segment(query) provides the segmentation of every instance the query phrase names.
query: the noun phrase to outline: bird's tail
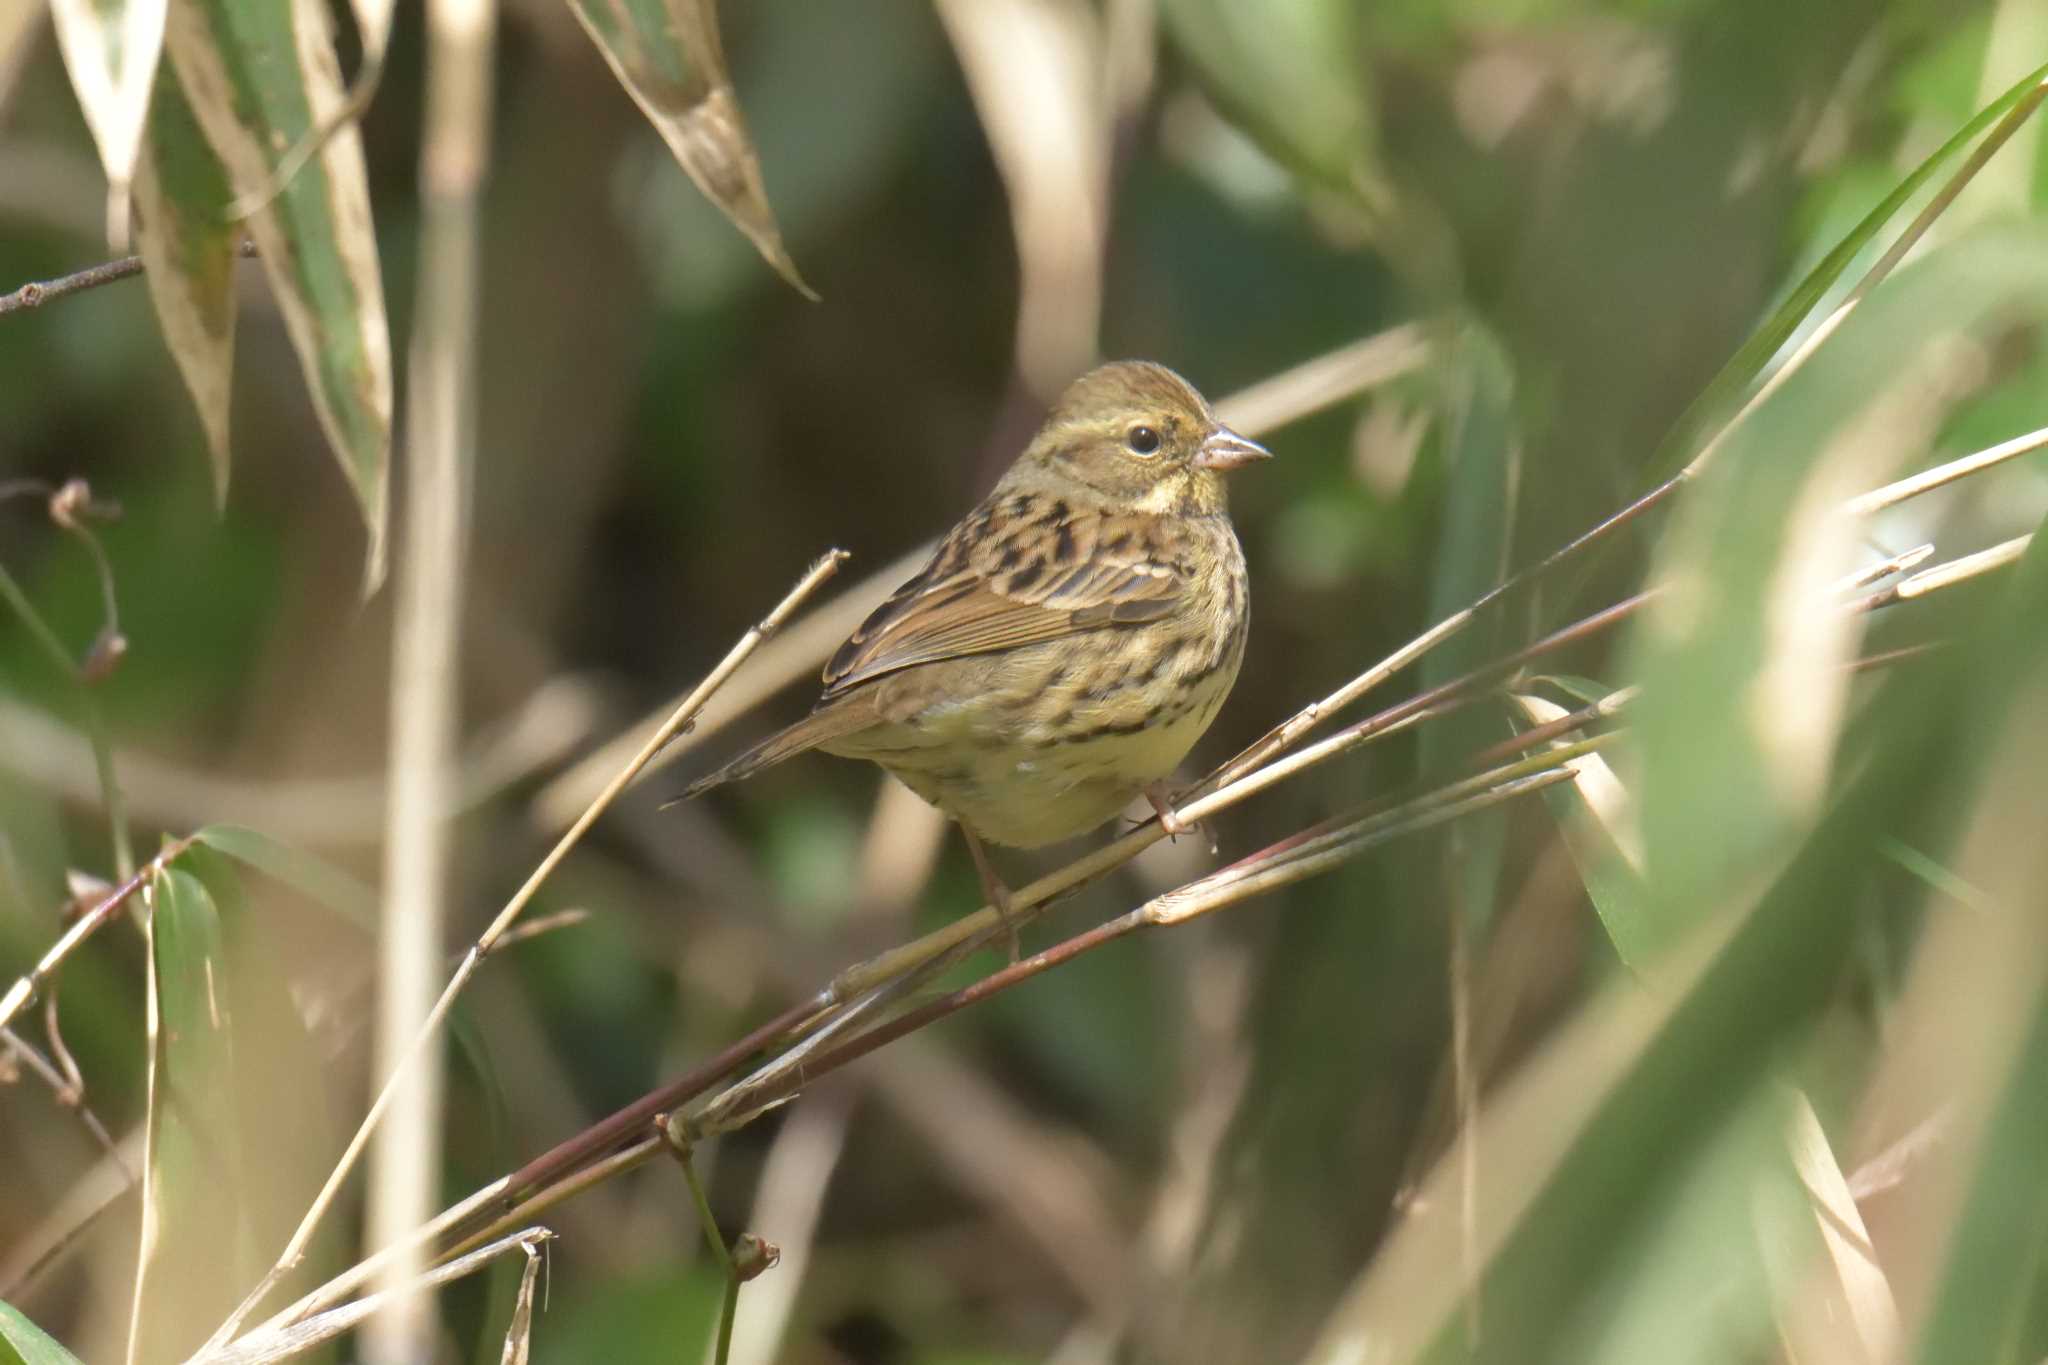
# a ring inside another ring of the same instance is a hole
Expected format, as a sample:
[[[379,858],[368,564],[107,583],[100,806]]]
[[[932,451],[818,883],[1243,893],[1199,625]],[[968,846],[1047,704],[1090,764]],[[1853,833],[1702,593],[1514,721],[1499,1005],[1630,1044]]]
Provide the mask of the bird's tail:
[[[714,788],[749,777],[786,759],[858,730],[872,721],[873,717],[862,713],[866,708],[841,702],[821,709],[756,744],[718,769],[692,783],[677,796],[662,803],[663,810],[692,799]]]

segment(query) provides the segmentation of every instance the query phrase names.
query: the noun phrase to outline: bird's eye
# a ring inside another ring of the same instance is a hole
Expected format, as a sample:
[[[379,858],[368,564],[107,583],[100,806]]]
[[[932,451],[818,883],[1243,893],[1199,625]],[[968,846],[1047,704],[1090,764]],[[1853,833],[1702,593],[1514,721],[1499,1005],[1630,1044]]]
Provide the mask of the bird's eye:
[[[1126,445],[1132,453],[1142,456],[1149,456],[1156,453],[1160,449],[1161,441],[1159,433],[1148,425],[1134,425],[1126,433]]]

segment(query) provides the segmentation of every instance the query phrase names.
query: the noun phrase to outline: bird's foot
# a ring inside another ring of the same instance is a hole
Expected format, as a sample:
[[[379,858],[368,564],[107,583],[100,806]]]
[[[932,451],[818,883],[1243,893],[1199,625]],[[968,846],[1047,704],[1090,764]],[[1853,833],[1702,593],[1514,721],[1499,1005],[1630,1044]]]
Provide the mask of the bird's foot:
[[[1183,820],[1175,811],[1173,802],[1163,782],[1155,782],[1144,788],[1144,795],[1157,814],[1161,828],[1173,842],[1180,834],[1198,832],[1207,835],[1211,856],[1216,856],[1219,850],[1214,834],[1204,822]]]

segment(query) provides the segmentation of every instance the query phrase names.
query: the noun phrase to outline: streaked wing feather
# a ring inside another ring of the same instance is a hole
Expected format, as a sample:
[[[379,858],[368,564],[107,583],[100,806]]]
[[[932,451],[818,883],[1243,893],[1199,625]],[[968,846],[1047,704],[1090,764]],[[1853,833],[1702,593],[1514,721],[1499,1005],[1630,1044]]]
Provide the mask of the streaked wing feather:
[[[1144,552],[1144,536],[1127,536],[1125,552],[1112,556],[1099,551],[1103,518],[1071,517],[1062,522],[1066,531],[1027,524],[1007,543],[989,536],[989,521],[977,515],[958,528],[924,569],[875,610],[830,660],[824,674],[827,699],[890,671],[951,658],[1003,651],[1105,628],[1154,621],[1173,612],[1186,585],[1181,573]]]

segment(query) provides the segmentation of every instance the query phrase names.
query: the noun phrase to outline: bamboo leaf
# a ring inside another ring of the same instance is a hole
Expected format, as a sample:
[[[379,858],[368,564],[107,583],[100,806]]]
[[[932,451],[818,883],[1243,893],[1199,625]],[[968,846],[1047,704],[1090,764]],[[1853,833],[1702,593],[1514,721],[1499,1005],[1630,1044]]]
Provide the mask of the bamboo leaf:
[[[190,872],[174,866],[152,880],[149,1076],[139,1262],[132,1322],[131,1363],[181,1359],[204,1340],[213,1326],[231,1307],[248,1256],[240,1179],[243,1167],[236,1113],[235,1012],[229,991],[223,918],[204,881]]]
[[[1730,433],[1720,457],[1700,475],[1665,540],[1657,577],[1666,588],[1633,638],[1633,664],[1644,691],[1639,706],[1646,873],[1655,894],[1656,939],[1668,944],[1724,896],[1730,877],[1767,877],[1811,825],[1830,778],[1859,620],[1839,609],[1833,585],[1855,565],[1861,527],[1843,506],[1851,495],[1883,482],[1920,451],[1955,398],[1981,371],[1985,355],[1974,335],[1990,324],[2048,311],[2048,256],[2038,231],[2017,228],[1963,237],[1900,271],[1850,316],[1830,341]]]
[[[1810,762],[1811,737],[1779,738],[1772,665],[1807,684],[1840,675],[1838,642],[1788,639],[1815,626],[1792,587],[1809,580],[1830,584],[1832,471],[1860,477],[1895,454],[1894,431],[1846,444],[1835,439],[1871,396],[1929,384],[1928,343],[1999,315],[2039,310],[2048,299],[2048,237],[2037,227],[2012,226],[1959,239],[1892,278],[1778,394],[1743,424],[1673,531],[1667,565],[1684,567],[1637,646],[1646,664],[1637,733],[1644,737],[1641,795],[1655,909],[1681,908],[1692,927],[1658,922],[1659,948],[1640,979],[1618,978],[1483,1105],[1478,1121],[1421,1185],[1416,1204],[1333,1315],[1311,1360],[1621,1359],[1584,1340],[1601,1310],[1633,1292],[1638,1251],[1655,1236],[1673,1180],[1683,1182],[1717,1127],[1809,1041],[1824,1006],[1836,1000],[1870,908],[1869,887],[1892,874],[1870,852],[1898,830],[1944,824],[1984,770],[2027,679],[2048,660],[2048,633],[2014,628],[2048,614],[2048,544],[2039,544],[2015,566],[2008,592],[1976,598],[1953,649],[1885,679],[1841,742],[1853,759],[1833,774],[1824,816],[1782,772],[1782,748]],[[1485,1153],[1487,1195],[1461,1227],[1454,1191],[1475,1150]],[[1798,718],[1822,729],[1829,763],[1838,724],[1803,693]],[[1467,1328],[1482,1315],[1495,1328],[1476,1350]],[[2008,1287],[2039,1269],[2014,1265]],[[1930,1359],[2002,1359],[1965,1352]]]
[[[1653,939],[1648,920],[1647,894],[1641,878],[1641,851],[1633,800],[1602,755],[1596,752],[1578,757],[1567,764],[1575,774],[1572,784],[1545,788],[1543,796],[1559,826],[1570,855],[1610,941],[1623,964],[1640,967]],[[1512,699],[1532,724],[1542,725],[1567,715],[1566,710],[1542,698],[1516,694]],[[1563,736],[1550,747],[1568,742]]]
[[[1226,0],[1166,0],[1160,10],[1166,33],[1189,60],[1216,101],[1280,161],[1349,196],[1367,188],[1375,170],[1375,129],[1364,85],[1367,68],[1358,44],[1357,7],[1341,0],[1281,0],[1257,7]]]
[[[0,1300],[0,1365],[79,1365],[78,1359],[46,1334],[17,1309]]]
[[[1916,1359],[1926,1365],[1965,1361],[2020,1365],[2039,1360],[2048,1338],[2048,1145],[2042,1138],[2048,1131],[2048,992],[2042,992],[1979,1151],[1972,1187],[1952,1234],[1943,1277],[1918,1344]]]
[[[787,254],[763,185],[759,159],[738,103],[726,65],[713,0],[569,0],[571,9],[633,99],[652,122],[693,182],[753,243],[765,261],[805,297],[816,298]]]
[[[1445,525],[1432,574],[1429,617],[1437,621],[1453,615],[1501,581],[1510,563],[1519,464],[1513,420],[1510,369],[1504,352],[1477,324],[1467,327],[1444,370],[1443,419],[1440,423],[1449,475],[1445,495]],[[1453,875],[1451,887],[1469,930],[1483,938],[1497,905],[1498,875],[1506,838],[1506,814],[1496,811],[1458,821],[1440,839]],[[1470,707],[1428,727],[1422,734],[1421,764],[1424,777],[1446,779],[1473,751],[1499,737],[1499,719]],[[1462,675],[1498,653],[1502,618],[1495,612],[1432,651],[1422,664],[1425,687]]]
[[[238,195],[262,201],[246,218],[309,385],[322,426],[361,507],[369,537],[365,589],[374,590],[383,576],[391,431],[392,361],[360,139],[352,126],[341,126],[280,190],[269,196],[280,161],[314,128],[327,124],[344,100],[325,7],[315,0],[250,5],[231,0],[179,0],[167,23],[167,51],[194,113]]]
[[[217,503],[225,501],[230,469],[229,417],[235,320],[234,291],[235,249],[239,231],[226,215],[232,192],[226,172],[201,131],[172,68],[160,68],[135,180],[138,249],[145,265],[145,279],[173,357],[195,402],[209,445]]]
[[[1651,478],[1660,481],[1693,456],[1738,412],[1743,398],[1774,357],[1868,245],[1940,169],[1987,130],[2048,77],[2048,65],[2040,66],[2013,85],[1919,164],[1814,267],[1687,407],[1645,467]]]
[[[1669,1192],[1697,1162],[1725,1117],[1748,1103],[1837,988],[1856,935],[1862,899],[1848,883],[1869,870],[1873,832],[1914,824],[1945,808],[1954,788],[1981,771],[2024,677],[2048,659],[2048,634],[2014,635],[2010,623],[2048,613],[2048,545],[2023,560],[2008,600],[1984,604],[1955,654],[1891,681],[1857,729],[1868,755],[1785,874],[1757,900],[1746,900],[1748,877],[1731,878],[1722,911],[1688,939],[1660,954],[1643,982],[1617,978],[1486,1104],[1475,1129],[1437,1163],[1403,1221],[1337,1309],[1308,1360],[1315,1362],[1616,1359],[1583,1347],[1588,1313],[1626,1299],[1635,1285],[1636,1253],[1657,1231]],[[1455,1216],[1454,1188],[1469,1142],[1487,1154],[1487,1193],[1468,1235]],[[1509,1325],[1474,1349],[1465,1332],[1472,1303],[1447,1265],[1474,1265],[1488,1323]],[[1968,1354],[1927,1359],[2005,1359]],[[2048,1090],[2034,1082],[2030,1105]]]
[[[374,890],[324,859],[282,843],[258,831],[237,825],[207,825],[192,835],[194,841],[288,885],[372,933],[376,931],[378,901]]]
[[[1879,1078],[1885,1100],[1924,1113],[1931,1099],[1945,1117],[1947,1160],[1910,1175],[1906,1221],[1925,1227],[1898,1249],[1915,1289],[1912,1359],[1927,1365],[1950,1361],[2032,1365],[2048,1356],[2048,1058],[2048,920],[2042,916],[2042,887],[2048,884],[2048,845],[2040,837],[2039,786],[2048,751],[2048,662],[2040,658],[2039,606],[2022,595],[2024,576],[2008,602],[2022,658],[2031,653],[2034,666],[2004,728],[1993,731],[1994,771],[1978,792],[1967,833],[1952,852],[1957,870],[1948,880],[1972,893],[1972,913],[1942,915],[1932,924],[1894,1018],[1941,1067],[1915,1086],[1903,1069]],[[2041,578],[2043,540],[2039,535],[2020,574]]]
[[[1888,1279],[1877,1256],[1851,1189],[1808,1095],[1790,1088],[1783,1096],[1788,1151],[1810,1206],[1810,1214],[1823,1243],[1833,1283],[1827,1302],[1840,1302],[1866,1359],[1879,1362],[1897,1360],[1900,1337],[1899,1311]],[[1823,1325],[1809,1320],[1820,1315],[1809,1310],[1792,1328],[1833,1336],[1840,1333],[1840,1323],[1831,1319]],[[1795,1284],[1789,1297],[1796,1303],[1808,1302]],[[1786,1331],[1787,1340],[1797,1340],[1792,1331]]]
[[[512,1314],[507,1328],[501,1360],[503,1365],[528,1365],[531,1349],[532,1321],[538,1278],[544,1252],[530,1245],[523,1248],[527,1259],[521,1271]]]
[[[65,65],[99,152],[113,193],[109,219],[110,235],[118,244],[125,236],[127,188],[136,163],[166,29],[167,0],[52,0],[52,12]]]

